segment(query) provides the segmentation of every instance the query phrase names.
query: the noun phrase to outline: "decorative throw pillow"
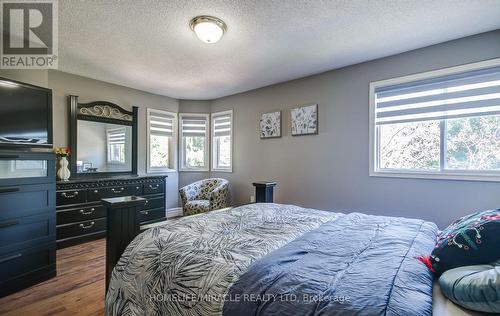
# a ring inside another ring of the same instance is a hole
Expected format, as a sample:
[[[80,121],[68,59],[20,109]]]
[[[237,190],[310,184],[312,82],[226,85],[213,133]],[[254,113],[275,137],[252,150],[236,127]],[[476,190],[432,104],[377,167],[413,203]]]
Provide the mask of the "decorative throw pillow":
[[[436,273],[439,277],[444,271],[457,267],[470,265],[485,264],[492,262],[500,258],[500,209],[479,212],[465,216],[454,222],[439,234],[436,245],[434,249],[429,257],[420,257],[419,259],[427,265],[431,271]]]
[[[440,288],[445,296],[458,305],[476,311],[491,313],[500,313],[500,260],[491,264],[483,265],[466,266],[452,269],[445,271],[439,279]]]

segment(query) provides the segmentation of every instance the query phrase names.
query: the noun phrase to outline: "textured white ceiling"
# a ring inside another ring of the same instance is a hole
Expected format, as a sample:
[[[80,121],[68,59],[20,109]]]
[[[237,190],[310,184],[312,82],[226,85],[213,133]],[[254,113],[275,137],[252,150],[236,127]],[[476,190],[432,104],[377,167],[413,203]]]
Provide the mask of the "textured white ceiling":
[[[198,0],[194,1],[178,0],[163,1],[143,0],[59,0],[59,70],[181,99],[212,99],[353,64],[394,54],[470,35],[500,28],[500,0],[321,0],[307,1],[283,0],[279,1],[249,0],[216,1]],[[219,43],[209,45],[199,41],[189,27],[189,22],[195,15],[215,15],[227,23],[228,31]]]

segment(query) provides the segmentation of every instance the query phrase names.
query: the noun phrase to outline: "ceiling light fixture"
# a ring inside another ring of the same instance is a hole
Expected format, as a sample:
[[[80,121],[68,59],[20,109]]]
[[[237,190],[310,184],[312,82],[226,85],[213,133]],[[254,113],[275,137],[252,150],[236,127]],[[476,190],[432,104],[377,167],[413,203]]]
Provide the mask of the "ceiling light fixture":
[[[210,16],[197,16],[190,21],[190,26],[200,40],[206,43],[212,44],[218,42],[223,35],[227,31],[227,27],[223,20]]]

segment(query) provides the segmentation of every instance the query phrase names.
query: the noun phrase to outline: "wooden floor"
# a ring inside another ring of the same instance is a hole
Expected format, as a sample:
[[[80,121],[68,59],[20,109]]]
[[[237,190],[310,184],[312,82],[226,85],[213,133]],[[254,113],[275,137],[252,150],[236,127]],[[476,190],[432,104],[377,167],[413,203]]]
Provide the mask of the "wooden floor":
[[[6,297],[0,299],[0,315],[9,315],[24,316],[35,315],[39,316],[46,315],[104,315],[105,277],[105,239],[103,239],[63,249],[57,251],[57,277]]]

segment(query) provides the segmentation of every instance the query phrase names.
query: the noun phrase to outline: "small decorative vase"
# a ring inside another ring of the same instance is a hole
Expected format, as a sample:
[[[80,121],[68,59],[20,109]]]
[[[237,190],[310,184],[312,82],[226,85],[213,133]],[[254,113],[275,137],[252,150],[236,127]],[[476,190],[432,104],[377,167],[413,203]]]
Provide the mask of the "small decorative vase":
[[[59,158],[59,168],[57,172],[57,175],[60,180],[64,181],[68,181],[68,178],[69,180],[71,174],[69,169],[68,168],[68,163],[67,157],[64,157],[64,156]]]

